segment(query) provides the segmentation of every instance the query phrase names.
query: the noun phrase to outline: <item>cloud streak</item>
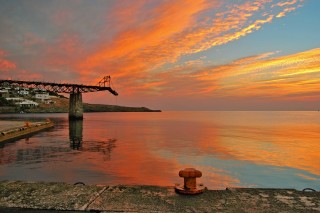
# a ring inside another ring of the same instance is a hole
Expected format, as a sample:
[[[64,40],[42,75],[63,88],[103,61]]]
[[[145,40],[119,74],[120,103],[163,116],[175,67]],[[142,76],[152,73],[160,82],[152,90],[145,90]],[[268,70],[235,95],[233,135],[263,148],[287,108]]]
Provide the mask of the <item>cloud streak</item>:
[[[176,63],[183,55],[189,55],[204,51],[216,46],[225,44],[238,39],[260,29],[264,24],[272,22],[278,13],[282,12],[287,13],[288,6],[296,8],[298,2],[292,2],[286,5],[283,5],[274,12],[271,11],[272,4],[269,0],[249,2],[245,2],[241,4],[228,5],[224,5],[216,1],[210,3],[204,1],[175,1],[175,3],[164,1],[156,5],[147,13],[148,17],[142,24],[140,20],[146,17],[131,17],[130,14],[142,14],[142,10],[146,7],[140,0],[138,6],[122,10],[118,13],[113,13],[115,20],[121,20],[121,28],[124,28],[111,40],[105,42],[101,40],[101,45],[93,53],[88,55],[78,67],[82,74],[87,76],[93,73],[98,75],[110,67],[109,71],[111,75],[118,79],[121,88],[131,88],[122,92],[131,92],[138,91],[142,88],[159,91],[164,83],[151,78],[156,70],[164,65]],[[128,16],[128,26],[135,26],[125,29],[125,22],[122,18],[124,14]],[[138,79],[144,79],[149,83],[144,84]],[[172,80],[175,76],[169,76]],[[222,11],[213,13],[211,11]]]
[[[193,78],[202,83],[202,88],[194,93],[209,94],[217,96],[257,97],[261,96],[265,97],[298,98],[303,98],[308,99],[308,94],[318,97],[320,96],[319,92],[320,74],[320,49],[319,48],[289,55],[270,58],[275,52],[264,53],[259,55],[240,59],[224,65],[204,68],[200,71],[193,73]]]
[[[15,63],[11,61],[6,58],[7,55],[6,52],[0,49],[0,70],[3,72],[9,72],[7,71],[14,70],[16,68],[16,64]]]
[[[222,62],[216,61],[212,62],[210,56],[205,59],[196,55],[227,44],[262,29],[264,25],[269,24],[302,6],[303,0],[290,0],[278,2],[270,0],[248,1],[244,0],[230,3],[215,0],[211,1],[205,0],[149,1],[139,0],[133,5],[131,1],[118,1],[98,2],[93,6],[81,0],[64,5],[57,2],[50,3],[50,7],[46,7],[43,2],[37,13],[34,9],[34,5],[22,4],[21,9],[31,15],[26,19],[19,17],[18,10],[13,9],[14,13],[8,8],[1,16],[0,27],[6,31],[0,37],[0,48],[14,54],[8,59],[1,55],[1,65],[6,72],[10,71],[16,75],[20,75],[27,70],[37,77],[46,76],[56,81],[67,81],[94,84],[106,75],[111,75],[122,96],[127,97],[135,94],[147,98],[153,95],[161,96],[164,91],[171,97],[181,97],[185,94],[224,97],[247,97],[258,96],[272,91],[274,87],[281,87],[282,94],[293,97],[296,93],[285,92],[284,85],[294,79],[300,78],[302,84],[303,75],[291,74],[302,72],[303,68],[295,66],[293,62],[281,60],[267,60],[278,52],[269,52],[250,57],[246,57],[220,66],[211,66]],[[46,13],[48,17],[43,18],[41,28],[31,23],[41,15]],[[304,85],[308,85],[309,91],[301,87],[301,92],[312,93],[311,87],[316,84],[305,79]],[[317,67],[313,69],[309,67],[307,72],[316,74]],[[83,8],[91,14],[83,17]],[[281,66],[282,74],[273,70]],[[16,15],[16,20],[7,18]],[[305,60],[299,64],[307,63]],[[241,91],[238,95],[235,91]],[[10,39],[9,34],[14,36]]]

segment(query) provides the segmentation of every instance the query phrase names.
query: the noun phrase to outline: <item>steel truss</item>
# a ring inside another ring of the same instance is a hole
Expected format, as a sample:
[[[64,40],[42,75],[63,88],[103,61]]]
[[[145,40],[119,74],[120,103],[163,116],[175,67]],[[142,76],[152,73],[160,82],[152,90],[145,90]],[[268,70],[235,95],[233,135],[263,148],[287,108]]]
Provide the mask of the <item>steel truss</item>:
[[[86,85],[80,84],[56,83],[48,82],[28,81],[10,80],[0,80],[0,85],[3,86],[10,86],[28,88],[46,90],[51,92],[60,93],[67,93],[71,94],[76,93],[84,93],[102,91],[108,91],[117,97],[118,93],[110,87],[110,84],[111,80],[110,76],[105,76],[98,84],[97,86]]]

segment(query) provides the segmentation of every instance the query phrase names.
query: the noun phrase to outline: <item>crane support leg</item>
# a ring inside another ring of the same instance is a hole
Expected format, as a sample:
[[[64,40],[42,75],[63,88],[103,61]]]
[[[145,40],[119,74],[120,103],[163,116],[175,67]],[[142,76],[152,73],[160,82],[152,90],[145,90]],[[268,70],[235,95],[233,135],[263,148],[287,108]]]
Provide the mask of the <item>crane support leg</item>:
[[[84,119],[83,118],[83,106],[82,97],[82,93],[72,93],[70,94],[69,105],[69,119],[74,120]]]

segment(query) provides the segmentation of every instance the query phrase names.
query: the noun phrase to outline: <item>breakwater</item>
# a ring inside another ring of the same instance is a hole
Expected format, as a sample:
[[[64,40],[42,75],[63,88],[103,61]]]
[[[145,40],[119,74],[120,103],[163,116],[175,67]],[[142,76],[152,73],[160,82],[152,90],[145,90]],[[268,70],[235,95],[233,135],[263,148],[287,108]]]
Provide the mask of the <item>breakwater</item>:
[[[49,121],[39,122],[25,122],[24,124],[18,123],[13,123],[9,121],[2,121],[2,124],[0,130],[0,142],[3,142],[14,139],[43,130],[54,126],[53,122]]]

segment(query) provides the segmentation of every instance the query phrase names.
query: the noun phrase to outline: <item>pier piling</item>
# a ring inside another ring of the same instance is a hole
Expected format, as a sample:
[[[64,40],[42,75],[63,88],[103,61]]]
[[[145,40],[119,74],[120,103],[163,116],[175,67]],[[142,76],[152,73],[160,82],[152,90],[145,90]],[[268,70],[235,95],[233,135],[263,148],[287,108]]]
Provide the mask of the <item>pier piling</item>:
[[[82,97],[82,93],[72,93],[70,94],[69,105],[69,119],[74,120],[84,119],[83,118],[83,106]]]

